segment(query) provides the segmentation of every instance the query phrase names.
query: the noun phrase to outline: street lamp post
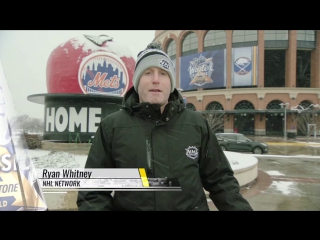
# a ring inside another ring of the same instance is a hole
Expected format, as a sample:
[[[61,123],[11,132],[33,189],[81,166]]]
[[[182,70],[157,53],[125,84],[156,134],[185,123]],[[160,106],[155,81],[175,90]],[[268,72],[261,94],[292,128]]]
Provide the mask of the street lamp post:
[[[278,104],[282,107],[280,108],[284,108],[284,140],[286,140],[286,109],[288,105],[291,105],[288,103],[280,103],[282,104]]]

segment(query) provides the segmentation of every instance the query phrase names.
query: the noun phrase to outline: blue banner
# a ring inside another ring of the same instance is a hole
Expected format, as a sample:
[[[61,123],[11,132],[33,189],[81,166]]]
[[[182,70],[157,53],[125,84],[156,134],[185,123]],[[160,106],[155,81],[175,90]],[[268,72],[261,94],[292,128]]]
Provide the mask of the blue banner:
[[[198,53],[182,57],[180,57],[180,87],[184,91],[197,89],[202,88],[220,88],[226,86],[225,75],[225,50],[217,50],[213,51]]]

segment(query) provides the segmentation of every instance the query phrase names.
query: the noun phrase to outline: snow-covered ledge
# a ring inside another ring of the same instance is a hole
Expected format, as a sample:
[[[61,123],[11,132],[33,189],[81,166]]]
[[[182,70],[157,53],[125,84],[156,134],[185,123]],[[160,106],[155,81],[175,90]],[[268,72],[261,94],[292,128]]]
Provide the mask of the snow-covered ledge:
[[[224,151],[225,154],[234,172],[234,175],[238,181],[241,187],[246,185],[252,182],[257,178],[258,174],[258,162],[257,158],[248,154],[243,154],[235,152]],[[207,196],[210,194],[208,192],[204,190]]]
[[[234,152],[224,151],[225,154],[228,159],[231,166],[234,172],[234,175],[237,179],[240,185],[240,186],[244,186],[250,183],[256,179],[258,175],[258,162],[257,158],[248,154],[243,154]]]

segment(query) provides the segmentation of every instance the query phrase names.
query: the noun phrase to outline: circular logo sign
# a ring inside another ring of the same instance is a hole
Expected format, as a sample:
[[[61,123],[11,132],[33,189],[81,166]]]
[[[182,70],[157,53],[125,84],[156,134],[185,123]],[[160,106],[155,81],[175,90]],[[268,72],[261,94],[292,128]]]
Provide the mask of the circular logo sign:
[[[80,65],[78,75],[78,79],[80,87],[85,94],[99,94],[116,95],[123,96],[127,90],[129,83],[129,79],[127,69],[125,65],[121,59],[116,55],[112,53],[108,52],[95,52],[84,58]]]
[[[249,58],[245,57],[241,57],[237,59],[236,60],[234,63],[234,70],[236,74],[240,75],[244,75],[248,74],[252,70],[252,66],[251,61]]]

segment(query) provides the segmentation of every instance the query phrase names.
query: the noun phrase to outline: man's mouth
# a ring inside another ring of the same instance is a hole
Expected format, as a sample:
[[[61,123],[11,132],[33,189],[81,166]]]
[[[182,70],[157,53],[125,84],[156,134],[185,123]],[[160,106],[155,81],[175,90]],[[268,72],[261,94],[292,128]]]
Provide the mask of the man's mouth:
[[[161,90],[157,89],[152,89],[148,91],[155,92],[161,92]]]

